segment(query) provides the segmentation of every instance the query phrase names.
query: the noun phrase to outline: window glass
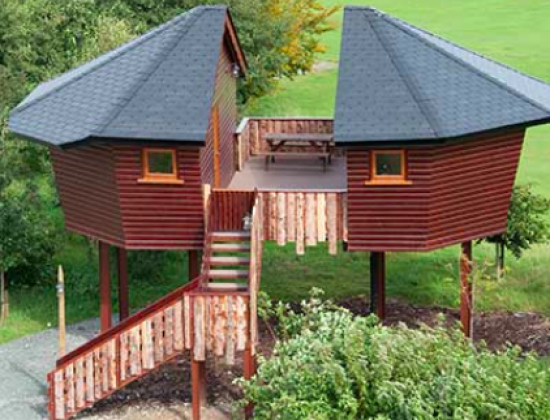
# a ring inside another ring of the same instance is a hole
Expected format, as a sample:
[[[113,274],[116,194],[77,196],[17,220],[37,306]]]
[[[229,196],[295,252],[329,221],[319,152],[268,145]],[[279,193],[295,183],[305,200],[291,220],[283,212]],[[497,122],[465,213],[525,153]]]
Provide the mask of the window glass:
[[[375,175],[380,176],[403,176],[402,169],[403,168],[402,161],[403,157],[401,153],[376,153],[375,158]]]
[[[170,175],[175,174],[175,169],[173,165],[173,151],[147,151],[148,166],[149,174],[155,174]]]

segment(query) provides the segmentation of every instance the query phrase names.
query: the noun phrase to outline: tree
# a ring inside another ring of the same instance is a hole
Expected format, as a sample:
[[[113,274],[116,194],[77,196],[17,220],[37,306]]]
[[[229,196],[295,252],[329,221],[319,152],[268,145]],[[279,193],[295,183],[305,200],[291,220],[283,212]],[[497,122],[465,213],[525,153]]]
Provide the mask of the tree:
[[[546,242],[550,237],[550,224],[548,218],[550,210],[550,200],[540,195],[533,192],[529,185],[514,187],[508,213],[507,232],[485,238],[487,242],[496,244],[496,255],[497,277],[500,278],[505,268],[505,251],[508,250],[517,258],[521,257],[524,251],[530,249],[532,245]]]
[[[239,35],[239,39],[248,61],[248,76],[241,84],[239,91],[239,100],[241,104],[267,94],[276,84],[281,77],[291,78],[299,74],[310,70],[314,62],[315,55],[323,50],[319,37],[323,33],[332,29],[327,19],[339,8],[323,6],[320,0],[147,0],[119,0],[128,9],[123,14],[132,19],[133,25],[143,31],[159,24],[178,14],[197,6],[207,4],[226,4],[230,8]],[[118,0],[111,0],[111,8]]]

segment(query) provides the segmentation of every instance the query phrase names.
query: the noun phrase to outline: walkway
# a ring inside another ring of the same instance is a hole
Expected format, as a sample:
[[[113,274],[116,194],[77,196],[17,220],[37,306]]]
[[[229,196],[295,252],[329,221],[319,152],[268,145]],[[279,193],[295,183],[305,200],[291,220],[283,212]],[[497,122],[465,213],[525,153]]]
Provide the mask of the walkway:
[[[46,403],[46,374],[54,368],[57,356],[58,340],[58,333],[56,329],[51,329],[39,333],[21,338],[0,346],[0,419],[19,420],[42,420],[47,418]],[[91,339],[99,331],[99,322],[96,318],[72,325],[67,328],[67,350],[70,351]]]

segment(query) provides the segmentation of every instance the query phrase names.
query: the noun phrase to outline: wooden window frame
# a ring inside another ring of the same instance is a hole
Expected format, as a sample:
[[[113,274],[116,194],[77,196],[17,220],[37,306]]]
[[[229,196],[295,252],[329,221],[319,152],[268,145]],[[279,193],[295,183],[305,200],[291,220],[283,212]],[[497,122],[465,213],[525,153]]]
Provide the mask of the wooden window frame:
[[[183,180],[178,178],[177,151],[175,148],[154,148],[146,147],[142,149],[142,177],[138,181],[139,183],[160,184],[184,184]],[[169,174],[158,173],[150,172],[149,163],[149,153],[170,153],[171,155],[173,172]]]
[[[409,185],[413,183],[407,179],[408,171],[407,152],[403,149],[394,149],[384,150],[372,150],[370,153],[370,179],[365,182],[366,185]],[[376,172],[376,160],[378,155],[400,155],[401,159],[401,175],[378,175]]]

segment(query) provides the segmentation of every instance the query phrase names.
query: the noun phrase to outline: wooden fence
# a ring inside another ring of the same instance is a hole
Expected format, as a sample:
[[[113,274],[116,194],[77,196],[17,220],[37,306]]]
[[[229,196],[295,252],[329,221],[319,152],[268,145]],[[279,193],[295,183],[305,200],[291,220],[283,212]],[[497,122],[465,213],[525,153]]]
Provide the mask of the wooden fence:
[[[265,139],[265,134],[278,133],[294,134],[299,133],[322,134],[333,133],[333,120],[328,118],[246,118],[241,121],[236,134],[237,147],[235,149],[237,154],[236,159],[238,169],[241,170],[248,159],[251,156],[263,153],[268,150],[268,145]]]
[[[334,255],[338,249],[338,241],[347,239],[347,195],[344,191],[336,192],[319,191],[315,192],[279,191],[275,192],[259,192],[263,202],[264,229],[263,234],[263,239],[275,241],[282,246],[289,242],[295,242],[297,255],[303,255],[307,246],[314,246],[320,243],[328,241],[329,252]]]

